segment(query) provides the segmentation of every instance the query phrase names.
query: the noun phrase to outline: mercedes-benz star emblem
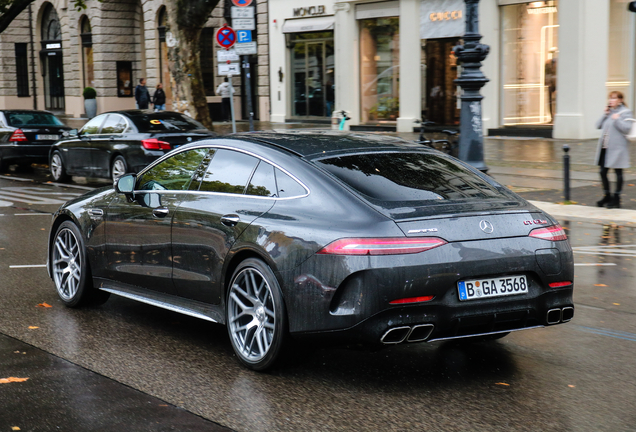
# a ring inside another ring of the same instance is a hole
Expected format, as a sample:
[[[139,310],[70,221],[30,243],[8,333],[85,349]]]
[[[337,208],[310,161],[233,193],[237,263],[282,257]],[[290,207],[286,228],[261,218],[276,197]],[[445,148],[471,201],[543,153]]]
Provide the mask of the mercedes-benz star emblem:
[[[493,232],[495,230],[494,229],[493,225],[489,222],[485,220],[481,220],[479,224],[481,230],[486,233],[489,234]]]

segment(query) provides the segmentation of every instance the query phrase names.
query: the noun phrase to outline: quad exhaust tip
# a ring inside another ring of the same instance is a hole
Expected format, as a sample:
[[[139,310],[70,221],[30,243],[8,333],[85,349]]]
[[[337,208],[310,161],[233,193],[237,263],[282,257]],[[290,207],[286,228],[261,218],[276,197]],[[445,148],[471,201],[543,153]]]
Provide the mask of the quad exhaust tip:
[[[434,324],[419,324],[421,325],[409,326],[404,326],[392,328],[386,331],[380,340],[384,344],[398,344],[405,341],[410,342],[422,342],[429,338],[434,328]]]
[[[547,313],[546,319],[547,323],[551,325],[556,324],[563,322],[563,323],[568,322],[573,318],[574,314],[574,307],[565,307],[561,309],[561,308],[550,309]]]

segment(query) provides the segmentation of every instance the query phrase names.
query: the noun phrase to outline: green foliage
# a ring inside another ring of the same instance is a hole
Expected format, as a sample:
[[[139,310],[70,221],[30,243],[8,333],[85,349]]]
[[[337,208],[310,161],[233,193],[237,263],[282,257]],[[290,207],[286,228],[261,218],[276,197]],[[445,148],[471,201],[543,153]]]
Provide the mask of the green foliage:
[[[369,111],[369,115],[371,119],[395,119],[399,114],[399,98],[394,98],[384,97],[379,99],[378,103],[372,107]]]
[[[91,87],[85,87],[83,91],[83,95],[84,99],[95,99],[97,94],[95,89]]]

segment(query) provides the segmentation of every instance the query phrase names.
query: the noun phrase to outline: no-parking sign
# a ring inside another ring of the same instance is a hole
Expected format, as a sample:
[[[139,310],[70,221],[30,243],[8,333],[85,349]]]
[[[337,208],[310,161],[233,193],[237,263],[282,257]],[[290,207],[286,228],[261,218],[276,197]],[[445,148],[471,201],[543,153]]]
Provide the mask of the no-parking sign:
[[[252,0],[232,0],[232,2],[235,6],[240,7],[245,7],[249,6],[252,2]]]
[[[228,49],[236,43],[237,39],[236,32],[232,28],[227,26],[223,26],[217,31],[216,36],[216,40],[219,45],[224,48]]]

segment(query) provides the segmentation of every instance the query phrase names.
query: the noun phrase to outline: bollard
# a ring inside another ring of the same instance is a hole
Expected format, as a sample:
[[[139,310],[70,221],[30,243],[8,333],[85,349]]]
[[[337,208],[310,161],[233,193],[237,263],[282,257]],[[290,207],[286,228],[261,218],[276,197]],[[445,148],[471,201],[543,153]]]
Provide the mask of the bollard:
[[[563,178],[564,182],[564,193],[565,201],[570,201],[570,158],[568,153],[570,149],[569,144],[564,144],[563,147],[564,154],[563,159],[563,166],[564,174]]]

